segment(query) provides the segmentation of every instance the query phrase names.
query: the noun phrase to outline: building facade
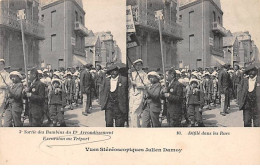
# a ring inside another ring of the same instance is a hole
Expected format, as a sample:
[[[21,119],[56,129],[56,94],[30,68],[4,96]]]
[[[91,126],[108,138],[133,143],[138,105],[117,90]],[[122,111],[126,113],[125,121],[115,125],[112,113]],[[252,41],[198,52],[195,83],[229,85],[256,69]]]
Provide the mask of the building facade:
[[[158,21],[155,20],[155,11],[163,10],[164,19],[161,24],[162,24],[163,53],[164,53],[165,66],[167,69],[171,67],[177,66],[177,42],[182,40],[182,29],[180,25],[176,23],[177,5],[177,1],[173,0],[127,0],[127,5],[132,5],[133,16],[135,24],[137,38],[140,45],[136,47],[130,48],[127,50],[127,54],[131,61],[141,58],[144,62],[144,66],[149,67],[149,70],[155,70],[162,67],[162,62],[160,42],[159,29]]]
[[[85,37],[88,36],[89,31],[85,26],[85,12],[83,9],[82,2],[78,0],[43,0],[42,3],[40,15],[42,24],[45,25],[45,33],[46,39],[41,43],[40,48],[40,53],[42,58],[43,66],[47,67],[51,66],[52,68],[57,69],[62,67],[65,68],[79,66],[86,63],[85,42]]]
[[[243,32],[236,32],[232,34],[232,35],[238,39],[240,48],[239,47],[240,66],[244,67],[254,62],[255,61],[259,60],[259,52],[257,47],[251,37],[251,34],[247,31]]]
[[[22,21],[23,25],[25,38],[25,53],[28,67],[36,67],[40,66],[41,60],[39,52],[39,42],[45,39],[44,31],[44,27],[39,23],[39,0],[0,0],[0,57],[6,60],[6,66],[11,66],[11,69],[24,69],[24,61],[22,40],[21,29],[21,23],[17,16],[17,10],[24,10],[26,19]]]
[[[228,36],[223,38],[223,44],[224,58],[224,62],[226,63],[230,63],[231,67],[232,67],[236,64],[240,65],[239,48],[239,43],[237,37],[233,36]]]
[[[95,34],[92,34],[85,38],[85,45],[86,59],[87,63],[90,63],[94,65],[94,66],[98,64],[100,64],[102,63],[101,50],[101,42],[99,37],[94,35]]]
[[[223,26],[223,12],[221,9],[220,0],[179,0],[178,3],[179,7],[178,18],[178,23],[182,26],[183,30],[183,38],[184,40],[178,43],[178,60],[180,68],[186,68],[195,69],[199,67],[203,68],[217,66],[224,63],[223,38],[229,33]]]

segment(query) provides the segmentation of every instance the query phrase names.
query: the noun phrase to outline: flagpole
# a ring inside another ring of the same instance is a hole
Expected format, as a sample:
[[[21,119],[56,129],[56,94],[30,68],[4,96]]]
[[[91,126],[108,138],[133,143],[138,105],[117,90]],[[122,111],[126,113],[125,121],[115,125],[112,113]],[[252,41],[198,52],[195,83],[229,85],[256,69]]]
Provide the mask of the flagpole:
[[[22,41],[23,49],[24,63],[25,74],[26,78],[26,84],[28,87],[28,77],[27,62],[25,48],[25,42],[24,31],[23,24],[23,20],[25,17],[24,10],[21,10],[20,16],[19,16],[21,27]]]
[[[165,65],[164,56],[163,47],[162,32],[161,24],[161,20],[163,17],[162,10],[158,11],[157,10],[155,16],[158,21],[159,29],[160,41],[161,53],[162,61],[162,65],[164,77],[164,82],[166,87],[167,87],[166,84],[166,78]]]

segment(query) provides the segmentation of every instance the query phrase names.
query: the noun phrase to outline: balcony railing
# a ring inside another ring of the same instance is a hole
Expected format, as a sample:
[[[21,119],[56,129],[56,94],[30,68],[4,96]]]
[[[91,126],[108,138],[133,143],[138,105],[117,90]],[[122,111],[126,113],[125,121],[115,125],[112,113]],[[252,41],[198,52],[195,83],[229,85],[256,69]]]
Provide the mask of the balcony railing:
[[[78,21],[76,21],[75,24],[75,29],[74,30],[83,36],[87,36],[88,34],[88,29],[82,24]]]
[[[21,26],[20,22],[17,17],[16,11],[14,11],[10,9],[1,7],[0,10],[0,26],[4,26],[18,31],[21,31]],[[24,33],[27,35],[33,36],[38,39],[41,40],[45,39],[44,34],[44,26],[40,25],[39,23],[29,19],[25,19],[24,21],[23,19]]]
[[[138,5],[133,7],[133,11],[134,17],[135,25],[144,27],[150,29],[159,31],[158,21],[156,20],[155,19],[155,15],[153,11],[150,11],[146,12],[146,10],[139,9]],[[164,21],[163,23],[162,21],[162,32],[163,34],[174,38],[178,40],[182,40],[182,27],[178,24],[174,22],[172,23],[168,23]]]
[[[212,55],[216,55],[222,57],[224,57],[224,51],[223,50],[212,47],[211,49],[211,53]]]
[[[217,22],[213,22],[212,26],[213,25],[212,31],[218,33],[219,33],[223,36],[227,36],[228,31],[222,26]]]

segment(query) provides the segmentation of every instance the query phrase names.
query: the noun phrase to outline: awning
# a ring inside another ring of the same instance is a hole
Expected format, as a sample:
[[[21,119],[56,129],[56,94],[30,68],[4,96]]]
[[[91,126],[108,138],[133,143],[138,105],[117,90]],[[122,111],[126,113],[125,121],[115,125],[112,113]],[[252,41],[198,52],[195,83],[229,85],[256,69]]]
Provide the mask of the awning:
[[[73,65],[83,65],[87,64],[86,58],[81,56],[73,55]]]

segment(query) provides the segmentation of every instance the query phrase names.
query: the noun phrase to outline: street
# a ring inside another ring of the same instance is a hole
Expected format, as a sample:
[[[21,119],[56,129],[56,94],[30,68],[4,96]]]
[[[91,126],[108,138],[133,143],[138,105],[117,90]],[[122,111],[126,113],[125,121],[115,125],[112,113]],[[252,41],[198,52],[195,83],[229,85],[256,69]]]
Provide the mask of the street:
[[[92,104],[93,104],[91,113],[86,116],[82,115],[82,105],[80,105],[72,110],[66,109],[64,116],[67,128],[68,127],[104,127],[106,126],[105,121],[105,112],[101,110],[100,106],[95,99]],[[243,127],[243,112],[239,110],[234,101],[232,101],[231,104],[231,110],[230,108],[229,112],[230,113],[225,116],[220,115],[220,105],[216,105],[218,106],[216,108],[212,108],[212,110],[205,110],[204,108],[203,115],[203,121],[206,127]],[[167,127],[167,121],[165,118],[162,122],[162,127]],[[24,126],[29,126],[29,121],[27,118],[24,122]],[[44,126],[48,126],[47,121],[46,119],[44,122]],[[2,122],[3,124],[3,119]]]
[[[243,112],[239,110],[234,101],[232,101],[231,104],[231,109],[227,115],[225,116],[220,115],[220,105],[217,105],[217,107],[212,109],[213,110],[207,110],[203,111],[203,121],[206,127],[243,127]],[[65,121],[67,126],[70,127],[105,127],[105,115],[104,111],[101,111],[100,107],[96,101],[93,101],[93,104],[92,113],[87,116],[82,115],[81,106],[73,110],[69,110],[65,112]],[[165,127],[167,126],[167,122],[165,118],[162,122],[162,126]]]

